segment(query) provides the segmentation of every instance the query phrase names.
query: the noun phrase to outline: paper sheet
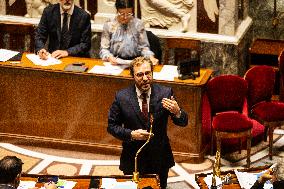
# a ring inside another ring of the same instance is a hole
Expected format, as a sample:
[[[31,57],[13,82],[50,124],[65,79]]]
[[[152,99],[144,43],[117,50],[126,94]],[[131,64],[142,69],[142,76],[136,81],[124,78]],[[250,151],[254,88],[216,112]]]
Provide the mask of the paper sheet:
[[[17,189],[25,189],[34,188],[36,184],[36,182],[34,181],[20,181],[20,183]]]
[[[207,184],[208,188],[211,188],[212,182],[212,174],[209,174],[211,175],[207,175],[204,179],[204,182]],[[222,182],[221,178],[217,177],[216,178],[216,182],[217,188],[221,188],[220,189],[222,188]]]
[[[116,179],[112,178],[102,178],[102,183],[100,188],[113,189],[137,189],[137,185],[136,183],[132,181],[118,182],[117,183]]]
[[[55,58],[51,57],[51,55],[49,55],[47,60],[45,60],[39,59],[41,58],[37,55],[33,54],[28,54],[25,56],[35,64],[35,65],[46,66],[54,65],[62,63],[60,62],[62,61]]]
[[[0,49],[0,63],[1,61],[3,62],[7,61],[18,54],[20,53],[16,51],[13,51],[5,49]]]
[[[153,79],[157,80],[161,80],[174,81],[174,78],[179,76],[178,75],[177,66],[171,65],[164,65],[160,72],[154,72],[153,75]]]
[[[99,66],[97,65],[92,68],[88,73],[104,74],[109,75],[119,75],[124,69],[128,67],[128,65],[113,65],[109,62],[103,62],[104,66]]]

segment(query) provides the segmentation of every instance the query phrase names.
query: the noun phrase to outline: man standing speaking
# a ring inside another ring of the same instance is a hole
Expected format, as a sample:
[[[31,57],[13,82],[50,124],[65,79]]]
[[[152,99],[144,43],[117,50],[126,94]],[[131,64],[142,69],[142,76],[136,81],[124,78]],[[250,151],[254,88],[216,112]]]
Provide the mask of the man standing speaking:
[[[117,138],[123,141],[122,145],[123,147],[120,162],[120,170],[122,170],[125,175],[132,175],[134,171],[136,153],[149,137],[149,114],[153,115],[153,135],[149,143],[142,150],[138,157],[138,170],[140,174],[158,174],[160,178],[161,188],[165,189],[167,185],[168,172],[170,167],[174,166],[174,160],[167,133],[167,129],[168,117],[170,116],[174,124],[181,126],[186,126],[188,123],[188,117],[186,112],[182,109],[180,107],[175,99],[171,88],[156,84],[152,84],[153,80],[153,66],[150,60],[142,57],[138,57],[131,62],[130,72],[134,79],[135,84],[128,87],[117,92],[113,103],[110,108],[108,119],[108,132]]]

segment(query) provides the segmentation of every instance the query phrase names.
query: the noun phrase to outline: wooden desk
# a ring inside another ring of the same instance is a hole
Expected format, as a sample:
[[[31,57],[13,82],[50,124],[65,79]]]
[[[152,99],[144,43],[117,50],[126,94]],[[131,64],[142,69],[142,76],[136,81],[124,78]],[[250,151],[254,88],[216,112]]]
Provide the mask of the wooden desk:
[[[36,143],[52,148],[59,148],[100,153],[120,154],[121,150],[121,142],[106,132],[109,107],[114,100],[115,92],[134,83],[129,74],[129,70],[125,70],[121,75],[117,76],[89,74],[90,73],[74,73],[62,71],[65,66],[73,62],[84,62],[90,69],[95,65],[102,65],[101,60],[82,58],[74,58],[70,57],[62,59],[63,64],[46,67],[36,66],[23,55],[21,64],[13,65],[8,62],[0,63],[0,87],[1,91],[0,106],[0,133],[1,139],[13,143],[19,144]],[[202,140],[202,99],[205,85],[210,77],[212,72],[211,70],[201,70],[201,76],[194,80],[186,80],[182,81],[177,79],[173,82],[167,81],[156,81],[154,82],[172,87],[179,103],[189,114],[189,125],[185,128],[174,126],[170,120],[168,131],[176,161],[203,162],[205,149]],[[163,66],[155,66],[155,71],[159,71]]]
[[[254,40],[249,50],[250,52],[250,64],[253,65],[269,65],[278,67],[278,57],[284,48],[284,41],[282,40],[261,39],[255,39],[257,40]]]
[[[77,182],[74,188],[72,189],[88,189],[91,181],[91,179],[99,179],[100,181],[100,186],[102,183],[102,178],[114,178],[119,182],[131,181],[132,180],[132,176],[59,176],[59,179],[68,180]],[[148,174],[150,175],[144,175],[139,178],[141,179],[140,182],[138,184],[139,188],[141,189],[145,187],[150,186],[154,189],[160,189],[159,180],[158,176],[156,175],[152,175]],[[23,174],[20,180],[27,181],[37,181],[37,178],[40,176],[45,176],[43,175],[27,174]],[[38,187],[42,186],[42,184],[36,184],[37,188]]]
[[[235,176],[234,170],[231,170],[227,171],[222,171],[221,173],[221,177],[227,175],[229,172],[231,175],[231,184],[226,184],[222,186],[222,189],[241,189],[241,188],[236,175]],[[208,175],[212,174],[212,171],[211,173],[203,174],[205,173],[197,174],[195,175],[195,179],[200,188],[201,189],[208,189],[208,188],[204,180],[204,178]],[[264,170],[269,168],[272,165],[268,165],[266,166],[256,167],[254,168],[240,169],[237,171],[246,172],[260,172]]]

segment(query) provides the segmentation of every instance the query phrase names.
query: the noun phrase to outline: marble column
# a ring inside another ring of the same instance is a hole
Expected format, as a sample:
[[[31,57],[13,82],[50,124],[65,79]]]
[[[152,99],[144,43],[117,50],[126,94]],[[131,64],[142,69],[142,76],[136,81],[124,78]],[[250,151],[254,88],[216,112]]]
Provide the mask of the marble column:
[[[238,25],[238,0],[220,0],[219,3],[220,7],[219,8],[219,34],[226,35],[235,35],[235,32]]]

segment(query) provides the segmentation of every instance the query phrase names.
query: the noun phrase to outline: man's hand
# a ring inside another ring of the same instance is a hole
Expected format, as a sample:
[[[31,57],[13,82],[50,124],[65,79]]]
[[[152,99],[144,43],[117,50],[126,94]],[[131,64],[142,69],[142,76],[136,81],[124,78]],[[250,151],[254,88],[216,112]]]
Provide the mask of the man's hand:
[[[178,104],[174,98],[175,97],[171,96],[171,99],[165,98],[162,99],[162,103],[163,107],[172,113],[178,118],[181,116],[180,108]]]
[[[137,129],[139,130],[133,130],[131,133],[131,138],[134,140],[147,140],[150,134],[151,133],[147,132],[147,130]]]
[[[40,59],[47,60],[49,53],[50,52],[48,52],[44,49],[42,49],[38,51],[38,56],[39,54]]]
[[[258,180],[260,184],[261,183],[264,183],[269,180],[273,178],[271,170],[269,170],[267,171],[260,176]]]
[[[68,52],[65,50],[58,50],[54,51],[51,55],[53,57],[59,59],[60,58],[67,57],[68,56]]]

